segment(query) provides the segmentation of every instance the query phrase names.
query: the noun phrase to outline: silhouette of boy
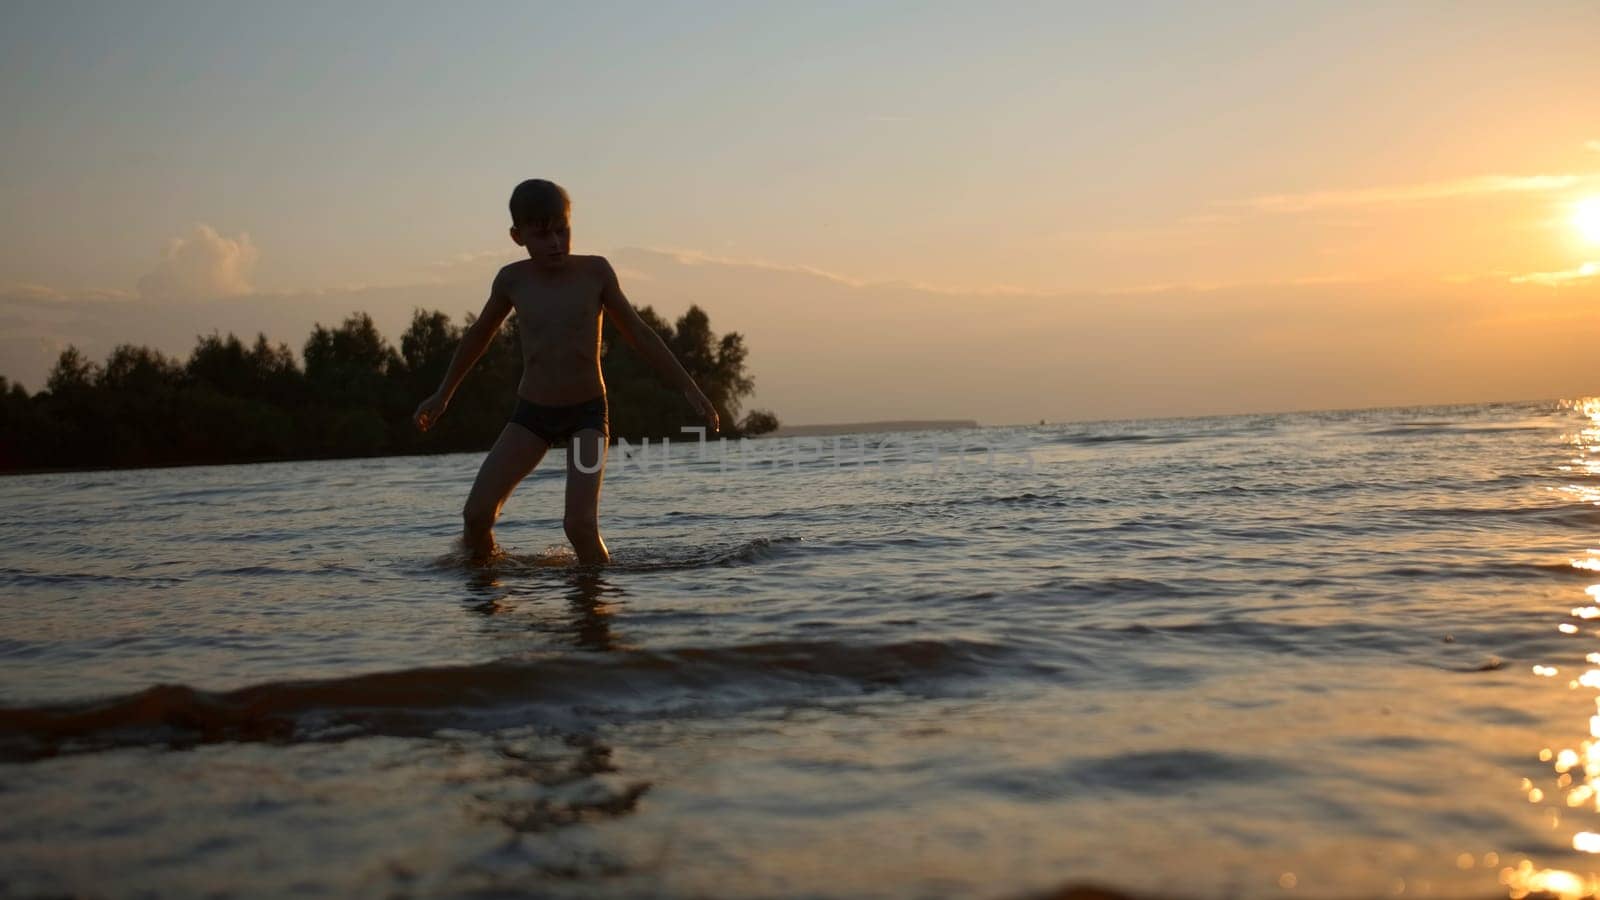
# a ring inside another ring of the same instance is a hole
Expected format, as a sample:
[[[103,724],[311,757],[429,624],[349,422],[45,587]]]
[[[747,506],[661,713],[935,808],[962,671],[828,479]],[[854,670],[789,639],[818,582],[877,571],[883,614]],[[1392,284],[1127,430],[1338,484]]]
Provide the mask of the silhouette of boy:
[[[497,551],[492,530],[502,507],[516,486],[538,465],[550,447],[560,444],[568,450],[563,527],[581,565],[604,564],[610,559],[598,526],[598,506],[608,442],[607,398],[599,359],[602,315],[609,315],[620,334],[668,383],[677,386],[714,432],[720,426],[715,408],[652,328],[643,322],[622,292],[615,272],[605,257],[570,254],[570,200],[565,190],[550,181],[535,179],[519,183],[510,197],[511,237],[530,257],[504,266],[496,276],[481,314],[466,330],[439,389],[419,405],[413,419],[424,432],[440,418],[462,379],[481,356],[510,312],[517,312],[524,362],[516,409],[481,466],[463,509],[465,547],[473,560],[484,561]]]

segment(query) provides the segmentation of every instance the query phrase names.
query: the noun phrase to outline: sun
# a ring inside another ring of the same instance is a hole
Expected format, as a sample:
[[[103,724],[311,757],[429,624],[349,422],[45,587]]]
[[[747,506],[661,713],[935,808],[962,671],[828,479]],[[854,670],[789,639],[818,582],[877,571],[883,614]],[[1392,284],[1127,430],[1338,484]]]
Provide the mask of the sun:
[[[1585,240],[1591,243],[1600,244],[1600,195],[1584,198],[1576,203],[1571,221]]]

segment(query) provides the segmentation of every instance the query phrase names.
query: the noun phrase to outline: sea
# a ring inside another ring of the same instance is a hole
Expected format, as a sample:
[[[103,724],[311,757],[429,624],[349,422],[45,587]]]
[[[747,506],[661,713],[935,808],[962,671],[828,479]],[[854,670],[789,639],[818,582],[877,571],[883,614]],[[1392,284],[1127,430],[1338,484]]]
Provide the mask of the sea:
[[[556,452],[511,497],[497,531],[506,555],[479,567],[461,558],[458,513],[481,457],[458,455],[19,475],[0,482],[0,896],[98,896],[1044,898],[1090,889],[1168,898],[1579,897],[1600,888],[1600,399],[1019,426],[612,447],[600,516],[613,565],[576,567],[561,532],[564,459]]]

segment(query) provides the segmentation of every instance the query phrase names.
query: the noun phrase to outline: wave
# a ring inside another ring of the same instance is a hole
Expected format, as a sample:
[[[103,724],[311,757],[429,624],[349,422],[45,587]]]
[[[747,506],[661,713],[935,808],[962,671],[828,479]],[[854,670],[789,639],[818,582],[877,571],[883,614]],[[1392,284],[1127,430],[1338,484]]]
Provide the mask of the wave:
[[[1429,422],[1409,422],[1395,423],[1381,427],[1363,430],[1363,434],[1374,436],[1425,436],[1439,434],[1455,434],[1459,435],[1482,434],[1496,434],[1531,431],[1548,431],[1553,427],[1547,424],[1530,425],[1516,424],[1473,424],[1449,421],[1431,421]]]
[[[1053,766],[1025,767],[1016,766],[966,775],[957,781],[962,787],[985,793],[996,793],[1028,801],[1053,802],[1087,793],[1125,792],[1160,796],[1214,782],[1239,782],[1252,784],[1304,775],[1302,769],[1263,757],[1208,750],[1164,750],[1088,757]]]
[[[933,685],[941,679],[980,676],[1004,665],[1017,651],[999,644],[964,640],[920,640],[875,645],[795,641],[716,647],[503,660],[473,665],[409,669],[319,680],[277,682],[218,692],[181,685],[163,685],[100,701],[51,706],[0,708],[0,759],[18,761],[78,751],[129,745],[339,739],[369,734],[422,735],[444,728],[490,729],[532,724],[571,725],[597,713],[609,716],[680,714],[687,710],[706,712]]]
[[[1576,558],[1566,563],[1499,562],[1464,565],[1437,564],[1433,565],[1406,565],[1366,570],[1359,574],[1363,581],[1383,582],[1391,579],[1416,580],[1424,583],[1462,579],[1505,579],[1525,583],[1531,579],[1569,578],[1575,580],[1593,581],[1595,576],[1587,561]]]
[[[1404,511],[1407,516],[1429,519],[1438,518],[1453,520],[1513,520],[1530,524],[1580,528],[1591,530],[1600,525],[1600,507],[1587,503],[1570,503],[1554,506],[1519,506],[1477,507],[1463,506],[1418,508]]]
[[[621,550],[614,553],[611,562],[602,567],[580,567],[569,547],[554,546],[537,553],[502,553],[485,562],[474,562],[461,549],[439,557],[432,562],[435,568],[462,568],[494,575],[535,575],[556,570],[565,572],[577,568],[607,573],[638,573],[748,565],[774,558],[803,541],[797,536],[758,537],[733,545],[696,545],[677,547],[656,545],[647,550]]]
[[[78,572],[47,572],[24,568],[0,566],[0,584],[28,586],[64,585],[79,584],[170,586],[181,584],[183,579],[174,577]]]
[[[1085,446],[1097,446],[1107,444],[1150,444],[1157,445],[1186,443],[1195,440],[1225,435],[1206,433],[1185,433],[1173,431],[1156,433],[1127,433],[1115,434],[1071,433],[1054,435],[1042,443],[1046,445]]]
[[[1116,625],[1091,625],[1080,628],[1074,636],[1081,641],[1122,643],[1131,638],[1197,639],[1211,645],[1226,644],[1245,652],[1290,653],[1297,655],[1343,655],[1353,652],[1382,654],[1403,652],[1416,646],[1415,637],[1387,626],[1348,621],[1314,625],[1228,617],[1172,624],[1150,624],[1139,622]]]
[[[801,538],[794,536],[780,536],[769,538],[755,538],[730,547],[713,545],[678,548],[654,548],[652,552],[635,556],[624,550],[615,555],[609,569],[624,572],[640,572],[748,565],[776,558],[803,542]]]

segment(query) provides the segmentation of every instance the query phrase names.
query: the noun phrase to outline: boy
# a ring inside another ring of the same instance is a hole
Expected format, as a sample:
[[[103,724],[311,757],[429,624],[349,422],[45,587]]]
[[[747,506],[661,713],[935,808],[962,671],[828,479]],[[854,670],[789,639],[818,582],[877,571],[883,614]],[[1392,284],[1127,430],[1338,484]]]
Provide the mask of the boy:
[[[417,427],[427,431],[443,413],[460,382],[482,354],[511,310],[518,314],[524,362],[516,410],[482,464],[463,510],[465,547],[474,561],[486,561],[497,551],[492,528],[507,497],[553,445],[567,448],[564,528],[581,565],[605,564],[610,558],[598,528],[597,511],[608,440],[607,402],[599,357],[602,314],[609,314],[622,337],[668,382],[677,386],[714,432],[720,426],[715,408],[653,330],[643,322],[621,291],[616,274],[605,258],[570,254],[570,200],[562,187],[536,178],[517,185],[510,198],[511,240],[526,249],[529,258],[504,266],[496,276],[483,312],[467,329],[438,391],[419,405],[413,417]]]

